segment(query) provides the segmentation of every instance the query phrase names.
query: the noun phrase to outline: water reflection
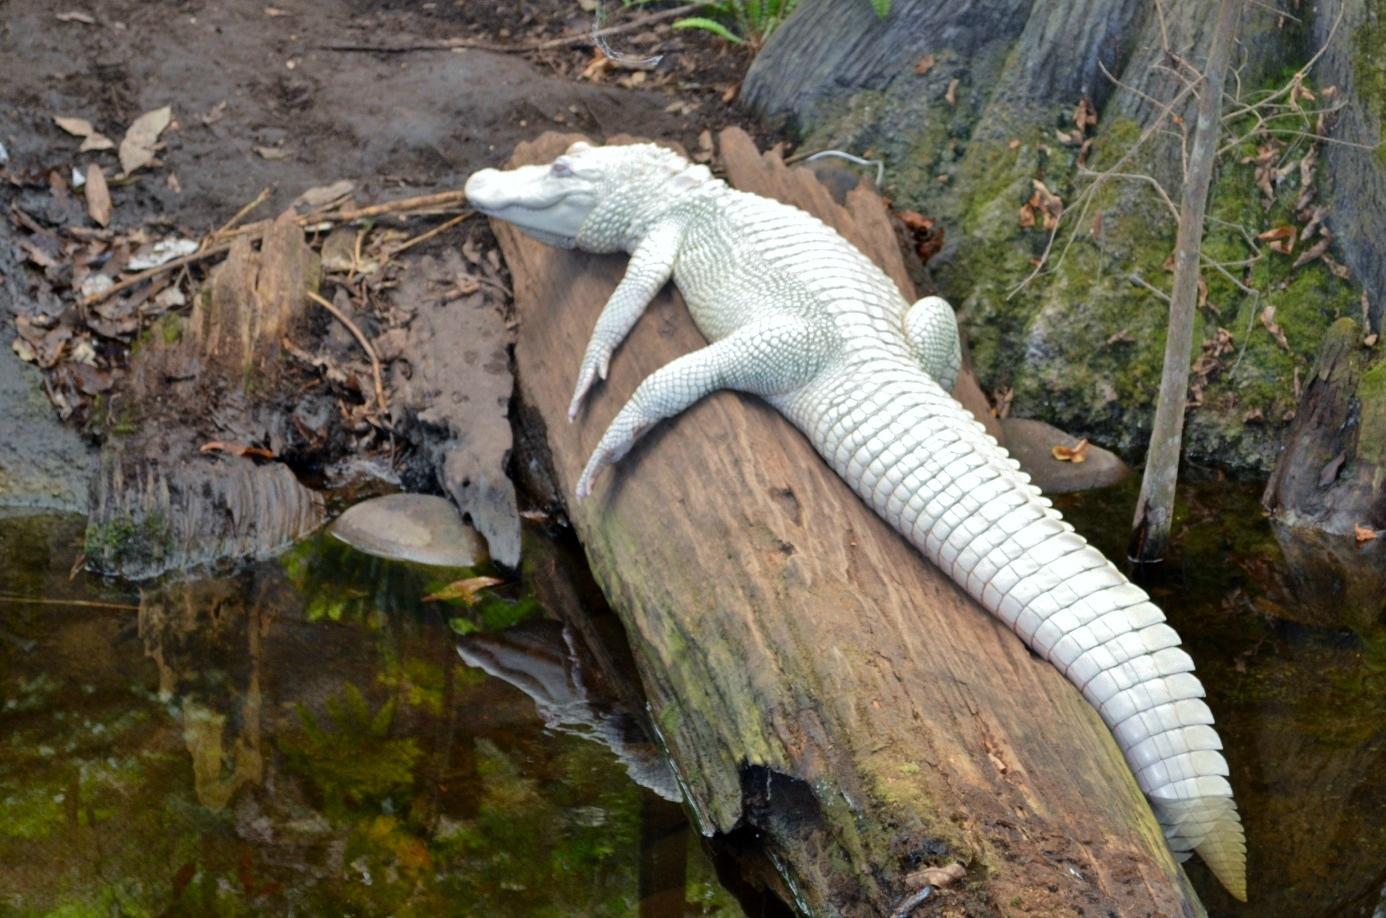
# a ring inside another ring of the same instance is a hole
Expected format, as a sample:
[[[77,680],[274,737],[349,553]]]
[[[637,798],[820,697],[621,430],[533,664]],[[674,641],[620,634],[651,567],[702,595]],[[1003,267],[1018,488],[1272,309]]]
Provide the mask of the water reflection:
[[[677,807],[629,780],[618,757],[591,739],[548,728],[530,696],[462,661],[456,650],[459,629],[519,673],[537,647],[563,675],[548,698],[587,711],[590,735],[617,736],[628,751],[641,749],[612,702],[579,679],[566,702],[556,690],[574,685],[560,626],[540,620],[535,600],[504,590],[471,609],[420,601],[454,576],[367,558],[323,539],[302,546],[280,560],[230,576],[132,591],[67,576],[81,537],[81,521],[32,518],[0,522],[0,592],[64,602],[55,606],[0,600],[0,910],[20,913],[525,915],[740,914]],[[491,636],[519,624],[510,637]]]
[[[1186,866],[1212,915],[1301,916],[1371,916],[1379,904],[1386,872],[1386,635],[1365,629],[1364,634],[1304,626],[1303,577],[1287,563],[1259,506],[1258,488],[1218,481],[1181,483],[1173,556],[1145,584],[1184,638],[1205,685],[1222,736],[1247,830],[1250,904],[1236,904],[1197,861]],[[1120,557],[1136,486],[1134,481],[1113,491],[1064,496],[1055,500],[1075,526],[1113,557]],[[1370,622],[1375,610],[1344,608],[1338,621]],[[1340,603],[1352,602],[1349,594],[1338,594]]]
[[[748,836],[721,846],[714,867],[671,796],[670,776],[627,713],[642,707],[631,664],[581,569],[545,544],[528,545],[525,587],[494,590],[472,608],[420,601],[461,572],[434,573],[365,556],[324,539],[239,574],[137,590],[68,575],[82,539],[81,519],[45,517],[0,521],[0,593],[57,601],[55,606],[0,600],[0,914],[323,913],[425,915],[781,915],[785,908],[762,891],[776,882]],[[1174,556],[1147,586],[1188,641],[1219,720],[1249,836],[1251,904],[1239,907],[1195,861],[1189,869],[1213,915],[1304,916],[1381,915],[1386,861],[1386,634],[1330,630],[1302,624],[1294,581],[1249,488],[1209,482],[1183,486]],[[1123,548],[1135,482],[1123,491],[1064,496],[1058,502],[1072,521],[1110,554]]]

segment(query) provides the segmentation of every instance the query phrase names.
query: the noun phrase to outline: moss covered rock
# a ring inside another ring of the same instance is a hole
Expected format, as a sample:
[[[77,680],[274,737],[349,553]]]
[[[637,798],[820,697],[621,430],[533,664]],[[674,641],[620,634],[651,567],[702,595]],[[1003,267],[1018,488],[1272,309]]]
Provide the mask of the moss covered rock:
[[[742,94],[763,116],[791,118],[807,149],[840,148],[885,161],[887,191],[898,206],[924,211],[942,222],[948,241],[930,265],[942,293],[956,305],[983,387],[1013,400],[1012,413],[1044,419],[1138,459],[1143,455],[1158,385],[1163,349],[1181,155],[1176,129],[1161,122],[1160,101],[1180,99],[1179,113],[1193,100],[1162,63],[1162,40],[1196,60],[1205,46],[1215,6],[1190,2],[1169,4],[1162,21],[1148,5],[1123,2],[1059,5],[1014,0],[980,9],[901,0],[881,24],[849,5],[806,0],[760,54]],[[1386,280],[1362,245],[1374,223],[1349,223],[1334,240],[1326,230],[1346,208],[1332,164],[1349,162],[1312,138],[1324,99],[1344,98],[1324,78],[1278,99],[1298,106],[1266,130],[1255,116],[1231,104],[1207,221],[1203,299],[1199,313],[1185,451],[1191,459],[1250,475],[1268,473],[1326,329],[1335,318],[1360,315],[1364,280],[1372,311]],[[1325,35],[1339,4],[1331,3],[1301,25],[1278,29],[1263,10],[1248,7],[1237,93],[1251,102],[1287,86]],[[1347,2],[1349,15],[1377,23],[1361,3]],[[1379,122],[1350,124],[1357,135],[1369,136]],[[1097,184],[1092,173],[1104,170],[1114,175]],[[1322,257],[1301,258],[1323,242]],[[1359,82],[1368,92],[1375,65]]]

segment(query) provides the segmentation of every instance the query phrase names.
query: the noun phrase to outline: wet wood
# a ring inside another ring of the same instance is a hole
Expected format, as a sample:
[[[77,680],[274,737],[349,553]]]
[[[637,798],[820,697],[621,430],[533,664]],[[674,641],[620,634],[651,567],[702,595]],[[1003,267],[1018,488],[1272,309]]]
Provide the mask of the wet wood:
[[[1157,826],[1106,729],[1073,688],[974,604],[861,503],[789,424],[755,398],[720,392],[650,434],[597,488],[593,498],[568,509],[598,581],[626,626],[658,732],[669,749],[701,828],[710,834],[753,825],[805,907],[817,914],[887,914],[914,891],[905,876],[923,865],[962,861],[968,878],[928,900],[921,913],[949,903],[983,912],[1023,909],[1045,913],[1181,914],[1200,908],[1163,845]],[[513,278],[519,324],[516,354],[525,412],[546,424],[554,475],[565,496],[610,419],[644,376],[676,356],[704,345],[675,291],[662,293],[614,359],[610,377],[575,424],[565,418],[577,367],[596,316],[624,270],[625,259],[551,250],[496,225]],[[865,203],[840,208],[734,134],[722,137],[730,174],[764,192],[800,198],[895,269],[893,236],[869,230]],[[577,137],[548,135],[515,151],[515,162],[546,161]]]
[[[1276,607],[1277,611],[1312,625],[1331,628],[1348,627],[1366,634],[1380,629],[1386,618],[1386,541],[1380,537],[1358,542],[1357,529],[1386,534],[1386,427],[1386,404],[1376,387],[1383,375],[1376,351],[1363,346],[1364,328],[1351,318],[1342,318],[1330,327],[1305,386],[1291,426],[1262,498],[1285,556],[1299,602]]]
[[[238,237],[197,296],[186,322],[171,314],[149,329],[140,347],[132,353],[127,400],[121,407],[123,420],[134,428],[127,436],[107,438],[94,488],[86,541],[87,567],[98,572],[138,579],[227,559],[265,559],[315,529],[325,517],[323,498],[299,482],[289,466],[277,461],[261,462],[204,448],[211,441],[249,446],[258,442],[261,457],[281,453],[293,408],[324,397],[286,390],[286,355],[283,342],[302,322],[309,292],[317,290],[321,272],[318,256],[309,248],[293,211],[287,211],[267,226],[257,251],[249,237]]]

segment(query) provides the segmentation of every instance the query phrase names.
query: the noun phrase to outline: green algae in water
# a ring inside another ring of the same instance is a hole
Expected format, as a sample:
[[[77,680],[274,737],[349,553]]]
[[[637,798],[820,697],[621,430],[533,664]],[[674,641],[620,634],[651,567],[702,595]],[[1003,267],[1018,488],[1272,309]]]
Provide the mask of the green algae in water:
[[[642,896],[662,895],[694,915],[740,914],[679,809],[633,783],[612,752],[588,739],[548,729],[527,694],[462,663],[448,619],[458,611],[420,598],[460,573],[381,562],[321,537],[233,576],[135,589],[67,575],[83,537],[80,518],[0,520],[0,577],[5,594],[106,603],[102,606],[0,604],[0,913],[23,915],[169,914],[630,915],[640,910]],[[478,614],[479,630],[541,614],[535,602],[516,585],[494,591],[496,609]],[[640,878],[653,843],[675,848],[677,870],[651,873],[674,885],[660,890]]]

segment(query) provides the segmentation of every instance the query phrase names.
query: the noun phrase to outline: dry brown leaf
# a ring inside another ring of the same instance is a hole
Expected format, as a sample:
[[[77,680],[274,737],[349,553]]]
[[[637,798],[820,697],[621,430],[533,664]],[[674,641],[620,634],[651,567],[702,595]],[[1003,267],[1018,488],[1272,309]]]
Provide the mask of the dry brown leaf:
[[[1032,184],[1034,191],[1027,204],[1036,213],[1042,213],[1042,227],[1047,230],[1053,230],[1058,224],[1063,212],[1063,203],[1061,198],[1048,189],[1046,185],[1039,179],[1033,179]]]
[[[1319,257],[1333,274],[1341,279],[1346,280],[1350,279],[1351,275],[1350,269],[1345,265],[1336,261],[1331,255],[1326,252]]]
[[[1297,231],[1293,226],[1286,224],[1262,232],[1257,235],[1257,239],[1268,242],[1271,249],[1285,255],[1291,254],[1294,247]]]
[[[1036,222],[1034,209],[1028,202],[1019,208],[1019,226],[1022,228],[1033,228]]]
[[[1073,115],[1074,124],[1081,133],[1086,133],[1087,128],[1096,125],[1098,120],[1096,112],[1088,98],[1084,95],[1075,108]]]
[[[580,73],[578,79],[594,82],[601,82],[603,77],[613,66],[611,60],[598,50]]]
[[[1051,455],[1056,460],[1078,464],[1086,461],[1086,454],[1089,444],[1087,440],[1083,437],[1072,447],[1057,445],[1051,448]]]
[[[1298,268],[1315,260],[1322,257],[1327,250],[1332,240],[1330,236],[1324,235],[1315,245],[1301,253],[1292,266],[1294,268]]]
[[[1022,142],[1017,138],[1011,138],[1008,142],[1007,146],[1009,150],[1014,150],[1019,148]]]
[[[477,576],[452,582],[435,592],[424,596],[422,601],[426,602],[460,600],[467,605],[473,605],[476,601],[478,592],[483,589],[503,583],[500,579],[484,576]]]
[[[108,186],[103,171],[99,165],[93,163],[87,169],[84,190],[88,214],[94,222],[104,228],[109,225],[112,215],[112,206]]]
[[[221,120],[224,116],[228,106],[228,102],[224,100],[215,105],[205,113],[199,116],[199,121],[205,126],[210,126]]]
[[[275,458],[273,452],[264,448],[242,443],[223,441],[210,441],[199,446],[200,453],[220,452],[236,456],[251,456],[268,459]]]
[[[738,81],[737,83],[729,84],[724,90],[721,97],[723,104],[731,104],[736,98],[739,92],[740,84]]]
[[[305,191],[294,200],[293,206],[315,210],[336,202],[352,192],[355,186],[352,181],[343,179],[325,186],[316,186]]]
[[[1378,333],[1374,332],[1366,335],[1363,339],[1363,347],[1372,348],[1377,344],[1379,337]]]
[[[937,59],[935,55],[931,53],[925,55],[918,60],[915,65],[915,73],[918,75],[925,75],[936,65]]]
[[[933,230],[936,224],[934,220],[924,216],[918,212],[913,210],[898,211],[898,217],[904,225],[912,230],[928,232]]]
[[[22,337],[16,337],[11,344],[13,350],[20,359],[25,362],[33,363],[37,361],[37,354],[34,346]]]
[[[1365,527],[1359,524],[1354,524],[1354,538],[1356,543],[1360,545],[1378,539],[1378,532],[1370,527]]]
[[[107,150],[114,148],[115,143],[95,129],[87,119],[57,116],[53,117],[55,124],[71,135],[81,137],[83,141],[78,152],[87,152]]]
[[[957,89],[960,82],[958,78],[954,78],[948,84],[944,96],[945,101],[951,106],[956,106],[957,102]]]
[[[991,400],[993,405],[991,413],[1000,420],[1008,417],[1014,397],[1014,389],[1010,387],[1002,387],[993,391]]]
[[[910,873],[906,879],[907,885],[912,888],[920,888],[924,886],[932,886],[936,888],[944,888],[963,878],[966,874],[965,868],[956,861],[942,867],[926,867]]]
[[[171,107],[165,106],[140,115],[130,126],[121,142],[118,154],[123,172],[126,176],[149,164],[153,161],[159,137],[172,121]]]
[[[1267,305],[1260,314],[1259,319],[1261,323],[1273,336],[1281,348],[1288,352],[1290,347],[1281,327],[1274,321],[1275,309],[1274,305]]]

